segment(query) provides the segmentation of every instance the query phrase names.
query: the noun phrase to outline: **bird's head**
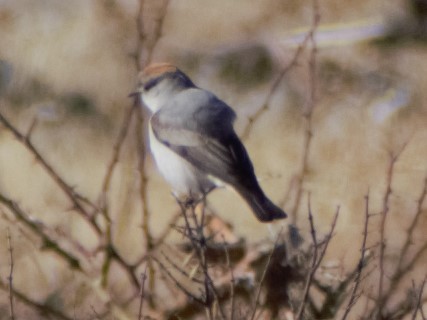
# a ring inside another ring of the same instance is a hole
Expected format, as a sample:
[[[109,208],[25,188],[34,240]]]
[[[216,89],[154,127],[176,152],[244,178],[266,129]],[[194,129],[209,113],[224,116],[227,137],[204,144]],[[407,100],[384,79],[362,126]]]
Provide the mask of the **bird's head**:
[[[167,63],[155,63],[146,67],[138,76],[138,84],[136,93],[141,95],[142,100],[147,107],[154,113],[158,110],[178,93],[186,89],[194,87],[194,85],[190,78],[181,71],[174,65]]]

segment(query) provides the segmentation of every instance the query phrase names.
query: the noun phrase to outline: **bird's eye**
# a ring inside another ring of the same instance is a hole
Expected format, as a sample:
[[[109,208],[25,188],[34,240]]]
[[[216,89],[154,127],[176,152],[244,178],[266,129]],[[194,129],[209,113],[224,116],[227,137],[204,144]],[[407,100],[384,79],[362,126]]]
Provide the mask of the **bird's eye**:
[[[149,91],[152,88],[158,84],[161,79],[162,78],[154,78],[148,81],[148,82],[144,84],[144,87],[143,85],[145,91]]]

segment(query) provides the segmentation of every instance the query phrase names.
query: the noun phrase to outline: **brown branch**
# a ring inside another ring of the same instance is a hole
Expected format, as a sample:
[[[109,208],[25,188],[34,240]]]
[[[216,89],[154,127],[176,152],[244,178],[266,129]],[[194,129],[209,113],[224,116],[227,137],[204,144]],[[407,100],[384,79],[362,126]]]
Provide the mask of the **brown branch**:
[[[399,157],[406,147],[407,143],[405,143],[402,147],[396,154],[390,153],[389,165],[387,170],[386,181],[386,188],[385,192],[383,196],[383,203],[381,212],[380,233],[379,265],[379,269],[380,275],[379,274],[378,297],[378,307],[377,305],[378,314],[381,315],[385,303],[384,294],[384,283],[385,269],[386,229],[386,222],[388,217],[390,197],[392,193],[392,187],[393,177],[395,165],[399,158]]]
[[[163,252],[161,252],[162,255],[171,266],[182,275],[194,282],[200,284],[204,284],[204,282],[203,281],[196,278],[180,267],[174,262]]]
[[[259,302],[262,286],[263,284],[272,259],[274,253],[282,233],[281,229],[278,234],[272,249],[269,255],[262,274],[260,281],[258,285],[257,292],[255,298],[254,304],[252,310],[251,320],[254,320]]]
[[[186,210],[184,209],[183,213],[187,229],[188,229],[191,242],[200,266],[202,270],[204,278],[204,283],[205,307],[206,311],[209,316],[209,319],[213,319],[213,307],[214,303],[217,303],[221,318],[225,319],[225,314],[219,301],[219,297],[209,271],[206,253],[208,240],[204,234],[205,220],[205,199],[204,197],[198,202],[196,202],[188,207],[193,223],[193,228],[188,219]],[[196,211],[196,207],[201,208],[200,218],[197,217]]]
[[[296,316],[298,320],[302,319],[304,308],[307,301],[310,287],[314,277],[316,264],[317,264],[318,250],[318,246],[317,239],[316,230],[314,226],[312,211],[311,212],[310,194],[308,197],[308,217],[310,225],[310,232],[313,244],[313,250],[312,263],[304,288],[303,296]]]
[[[143,125],[144,121],[143,116],[143,112],[141,108],[138,108],[137,112],[138,118],[137,122],[136,135],[138,155],[138,168],[140,184],[140,197],[142,208],[142,227],[144,238],[145,238],[146,252],[150,252],[153,248],[153,238],[150,231],[149,224],[149,220],[150,214],[147,201],[148,198],[147,193],[148,178],[145,167],[146,167],[145,161],[146,159],[146,148],[145,137]]]
[[[309,61],[309,90],[310,94],[306,109],[303,114],[305,121],[305,128],[302,161],[300,171],[296,180],[297,184],[296,189],[296,194],[294,204],[292,210],[290,211],[292,223],[296,224],[298,210],[300,205],[303,192],[303,182],[307,173],[309,154],[313,135],[312,128],[312,120],[313,112],[316,106],[316,93],[317,89],[316,82],[316,64],[317,48],[315,36],[320,20],[320,16],[318,0],[313,0],[312,4],[313,20],[311,28],[308,34],[308,38],[311,45],[311,49]]]
[[[235,296],[235,280],[234,273],[233,269],[231,265],[229,252],[227,246],[224,236],[222,235],[224,249],[226,260],[226,265],[229,271],[230,277],[230,290],[230,315],[229,320],[234,320],[234,316]]]
[[[166,257],[169,262],[179,272],[195,282],[200,284],[202,288],[201,296],[198,300],[203,301],[202,305],[205,309],[208,319],[215,319],[214,311],[219,311],[219,318],[226,319],[225,313],[223,309],[217,289],[210,274],[208,258],[206,254],[209,240],[205,234],[205,198],[203,197],[198,201],[182,202],[177,199],[177,202],[181,209],[181,214],[184,220],[184,227],[176,229],[185,236],[189,240],[202,277],[201,279],[193,279],[193,277],[173,263]],[[198,208],[200,212],[195,213]]]
[[[145,142],[147,137],[143,129],[144,120],[142,108],[137,108],[137,112],[138,116],[136,126],[136,136],[138,155],[138,168],[140,184],[140,197],[142,208],[142,227],[146,248],[146,253],[150,253],[154,247],[153,238],[150,231],[149,224],[150,214],[147,203],[147,188],[148,180],[146,170],[146,147]],[[154,31],[151,39],[148,39],[145,29],[144,14],[145,10],[145,0],[139,0],[139,4],[138,15],[136,19],[137,29],[137,52],[135,58],[136,69],[139,73],[147,65],[151,62],[154,50],[158,42],[161,37],[161,33],[169,2],[169,0],[163,1],[162,7],[155,25]],[[148,274],[148,285],[150,292],[154,292],[155,283],[154,270],[151,260],[147,260]],[[135,97],[135,106],[142,105],[139,97]],[[154,301],[151,297],[154,295],[150,295],[149,302],[150,306],[154,307]],[[144,48],[146,53],[146,56],[144,60]]]
[[[427,276],[425,276],[420,287],[418,291],[417,298],[415,305],[414,310],[412,317],[413,320],[416,320],[416,316],[419,310],[423,320],[427,319],[426,318],[423,312],[422,303],[422,301],[423,293],[427,278]],[[414,289],[416,289],[415,287],[414,285]]]
[[[149,224],[151,214],[150,213],[148,205],[147,187],[148,183],[148,177],[146,171],[146,136],[144,133],[144,121],[142,108],[137,108],[137,115],[136,130],[135,130],[138,155],[138,169],[140,185],[139,186],[139,193],[142,209],[142,229],[145,245],[145,250],[146,254],[151,253],[154,248],[154,243]],[[155,284],[155,274],[154,267],[151,260],[147,259],[148,275],[148,287],[150,292],[154,292]],[[151,307],[154,307],[154,301],[151,294],[148,300]],[[139,100],[139,97],[134,100]]]
[[[141,275],[141,280],[140,299],[138,315],[138,320],[142,320],[142,314],[144,297],[145,283],[147,276],[147,266],[144,271]]]
[[[356,276],[354,281],[354,285],[352,290],[348,304],[343,315],[342,320],[345,320],[349,314],[350,311],[355,304],[357,300],[360,296],[358,293],[358,289],[360,285],[362,272],[366,262],[365,259],[366,249],[369,221],[369,191],[365,198],[365,216],[364,223],[363,236],[362,245],[360,251],[361,251],[361,255],[358,263]]]
[[[401,254],[399,258],[398,267],[397,265],[397,270],[401,269],[406,257],[406,255],[408,252],[409,247],[413,242],[413,236],[415,229],[418,225],[419,218],[421,217],[423,211],[422,209],[427,193],[427,175],[424,180],[424,184],[420,196],[417,201],[417,208],[413,219],[411,224],[406,233],[406,237],[405,242],[401,250],[400,249]]]
[[[65,194],[72,203],[74,207],[77,211],[89,224],[95,232],[99,235],[103,232],[95,221],[87,211],[81,204],[78,199],[80,198],[84,199],[84,197],[79,195],[68,183],[66,183],[41,154],[31,142],[28,136],[25,136],[21,133],[0,113],[0,121],[8,131],[12,133],[15,138],[34,156],[36,160],[45,170],[48,174]],[[96,205],[91,205],[94,207]]]
[[[13,276],[14,268],[13,251],[12,242],[9,228],[7,228],[7,237],[8,247],[10,262],[10,269],[8,278],[9,290],[9,301],[10,315],[10,319],[13,320],[15,319],[14,307],[13,292]]]
[[[0,202],[4,204],[13,214],[15,217],[25,225],[39,237],[41,238],[43,245],[42,249],[50,250],[54,252],[68,263],[70,267],[81,272],[84,272],[77,257],[61,248],[54,239],[53,239],[43,231],[35,221],[28,217],[28,216],[19,206],[16,202],[6,197],[0,193]]]
[[[135,273],[136,266],[132,265],[125,261],[123,257],[119,254],[118,250],[111,244],[107,246],[105,250],[107,254],[111,255],[111,258],[117,262],[126,272],[131,282],[137,290],[140,288],[139,280]]]
[[[135,98],[133,105],[128,111],[125,116],[119,134],[113,147],[113,153],[103,180],[101,193],[99,198],[100,206],[100,212],[105,219],[106,227],[103,236],[105,243],[105,255],[101,273],[101,283],[103,287],[106,287],[108,282],[108,275],[112,260],[115,256],[119,261],[119,263],[125,266],[129,270],[129,266],[124,261],[120,261],[121,258],[115,249],[113,244],[112,233],[112,226],[109,211],[108,198],[108,194],[111,182],[112,174],[119,160],[119,156],[122,146],[127,134],[134,110],[138,107],[137,99]],[[135,274],[131,270],[130,277],[137,288],[138,286],[138,280]]]
[[[310,200],[310,195],[308,198],[308,216],[310,224],[310,231],[312,239],[313,245],[313,254],[311,266],[305,284],[303,294],[299,308],[296,315],[296,319],[299,320],[303,318],[303,314],[305,307],[305,305],[308,299],[310,288],[312,284],[315,274],[322,261],[324,257],[330,241],[334,232],[340,209],[340,207],[338,206],[332,222],[330,230],[325,239],[322,245],[324,246],[319,254],[319,244],[317,240],[316,230],[314,224]]]
[[[150,35],[150,39],[146,32],[146,26],[144,20],[144,14],[146,9],[144,0],[139,0],[138,16],[136,20],[138,37],[137,44],[137,51],[135,59],[136,66],[138,71],[140,71],[152,61],[154,50],[158,42],[162,35],[162,31],[165,18],[169,3],[169,0],[163,0],[162,6],[158,15],[158,19],[154,22],[155,24],[154,31]]]
[[[135,109],[139,109],[139,102],[137,97],[135,96],[132,106],[126,112],[113,148],[112,156],[107,167],[106,173],[104,177],[99,198],[100,208],[100,212],[104,218],[106,223],[106,229],[104,234],[104,238],[106,243],[105,248],[105,257],[102,268],[102,282],[103,286],[107,285],[108,274],[113,257],[127,270],[134,285],[138,286],[138,280],[136,276],[133,272],[134,268],[130,266],[122,259],[113,245],[112,240],[111,220],[110,218],[108,200],[108,193],[110,188],[112,176],[115,168],[119,160],[119,156],[126,137],[129,130],[130,125]]]
[[[149,213],[147,203],[147,192],[146,187],[148,180],[145,171],[145,136],[142,129],[144,122],[140,105],[139,97],[135,96],[133,105],[128,110],[124,118],[119,134],[113,147],[113,153],[104,178],[100,199],[102,211],[101,212],[106,221],[107,225],[105,236],[107,242],[105,259],[102,268],[103,282],[106,286],[108,272],[111,264],[111,259],[114,258],[126,269],[133,283],[138,286],[138,280],[133,271],[136,268],[127,264],[120,256],[113,246],[111,236],[111,223],[108,211],[108,192],[113,171],[119,160],[119,156],[122,146],[127,134],[133,114],[136,108],[138,116],[136,129],[138,153],[138,170],[140,174],[140,192],[143,209],[142,210],[143,231],[146,241],[146,252],[151,252],[153,247],[152,240],[148,225],[149,217]],[[143,15],[144,11],[144,0],[140,0],[137,21],[137,31],[138,35],[137,46],[137,52],[135,58],[137,72],[141,71],[151,58],[152,52],[160,36],[160,31],[157,32],[157,37],[153,43],[148,49],[149,59],[143,63],[143,51],[146,38],[144,27]],[[154,270],[150,261],[148,261],[149,286],[152,293],[154,290]],[[148,300],[151,306],[154,303],[150,296]],[[164,16],[158,28],[161,30]],[[167,3],[162,14],[166,13]]]
[[[175,213],[171,218],[169,222],[167,223],[165,228],[161,234],[153,240],[152,250],[154,250],[164,243],[165,240],[173,230],[175,230],[173,227],[181,217],[181,213]],[[147,260],[148,256],[145,252],[134,264],[135,269],[140,265]]]
[[[144,45],[146,38],[145,33],[145,29],[143,15],[145,7],[145,1],[143,0],[139,0],[139,3],[138,14],[136,18],[137,32],[138,37],[137,42],[137,51],[135,57],[135,62],[136,68],[138,72],[142,70],[146,64],[143,60],[143,53]]]
[[[392,309],[382,316],[382,319],[406,319],[409,315],[413,313],[414,305],[414,299],[413,295],[409,295],[411,294],[405,296],[405,297],[401,302],[396,304],[393,309]],[[426,302],[427,304],[427,298],[422,298],[421,302],[420,300],[420,305],[423,306]],[[421,316],[425,318],[424,310],[423,312],[422,310]],[[369,318],[370,319],[373,317]]]
[[[40,303],[33,300],[24,294],[18,291],[14,288],[13,288],[12,292],[14,297],[19,300],[19,301],[45,315],[54,317],[60,320],[76,320],[55,309],[51,306],[47,304]],[[5,290],[9,290],[5,288],[8,287],[3,283],[1,279],[0,280],[0,289]]]
[[[383,298],[384,302],[388,301],[388,300],[397,289],[400,282],[404,275],[408,273],[415,266],[418,261],[422,256],[427,249],[427,241],[413,254],[413,258],[406,262],[409,247],[413,242],[413,236],[415,229],[418,225],[418,221],[423,211],[422,209],[424,202],[426,198],[427,188],[427,176],[424,181],[423,189],[417,202],[417,207],[415,215],[407,232],[405,242],[400,251],[399,261],[396,269],[390,279],[390,286]],[[406,264],[404,266],[405,260]]]
[[[133,113],[135,109],[135,105],[131,106],[126,113],[119,131],[119,133],[114,144],[111,158],[107,167],[106,173],[103,180],[100,194],[99,198],[100,206],[101,211],[104,212],[104,216],[107,222],[110,221],[108,213],[103,211],[108,207],[107,202],[108,197],[108,193],[110,186],[113,173],[116,166],[119,160],[119,155],[128,132]]]
[[[166,267],[163,263],[158,260],[157,258],[153,257],[153,259],[160,267],[179,289],[181,291],[185,294],[191,299],[204,306],[205,305],[205,301],[201,299],[192,293],[179,282]]]
[[[252,115],[248,117],[248,122],[245,127],[241,135],[241,139],[244,140],[248,138],[254,123],[266,112],[269,110],[270,103],[272,98],[278,89],[280,84],[285,76],[293,67],[297,65],[300,56],[306,47],[308,43],[312,36],[313,27],[317,28],[317,22],[315,27],[314,24],[306,35],[301,43],[297,48],[290,62],[285,66],[281,70],[279,74],[273,82],[260,108]]]

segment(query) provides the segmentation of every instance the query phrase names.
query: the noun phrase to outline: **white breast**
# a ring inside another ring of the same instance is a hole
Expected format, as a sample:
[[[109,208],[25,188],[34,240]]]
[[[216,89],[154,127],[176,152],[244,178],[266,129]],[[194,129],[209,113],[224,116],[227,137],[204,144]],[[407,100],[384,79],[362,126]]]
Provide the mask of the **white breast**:
[[[165,179],[170,185],[177,196],[199,196],[205,193],[214,187],[216,185],[211,181],[210,181],[206,175],[159,141],[158,141],[153,132],[151,125],[149,123],[149,132],[150,148],[159,170]]]

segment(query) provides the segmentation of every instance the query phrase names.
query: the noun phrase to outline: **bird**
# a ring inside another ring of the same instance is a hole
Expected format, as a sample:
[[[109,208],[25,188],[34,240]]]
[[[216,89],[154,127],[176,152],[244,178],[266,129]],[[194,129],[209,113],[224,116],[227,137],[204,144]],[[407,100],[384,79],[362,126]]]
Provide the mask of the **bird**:
[[[139,96],[140,100],[152,113],[148,125],[150,149],[158,169],[172,189],[173,194],[177,197],[193,200],[201,199],[216,187],[230,186],[244,199],[259,221],[266,222],[286,218],[287,214],[267,197],[261,188],[255,175],[254,167],[244,146],[234,130],[233,125],[236,118],[236,114],[233,109],[211,92],[196,86],[188,76],[174,65],[169,63],[152,63],[138,74],[138,85],[134,94]]]

